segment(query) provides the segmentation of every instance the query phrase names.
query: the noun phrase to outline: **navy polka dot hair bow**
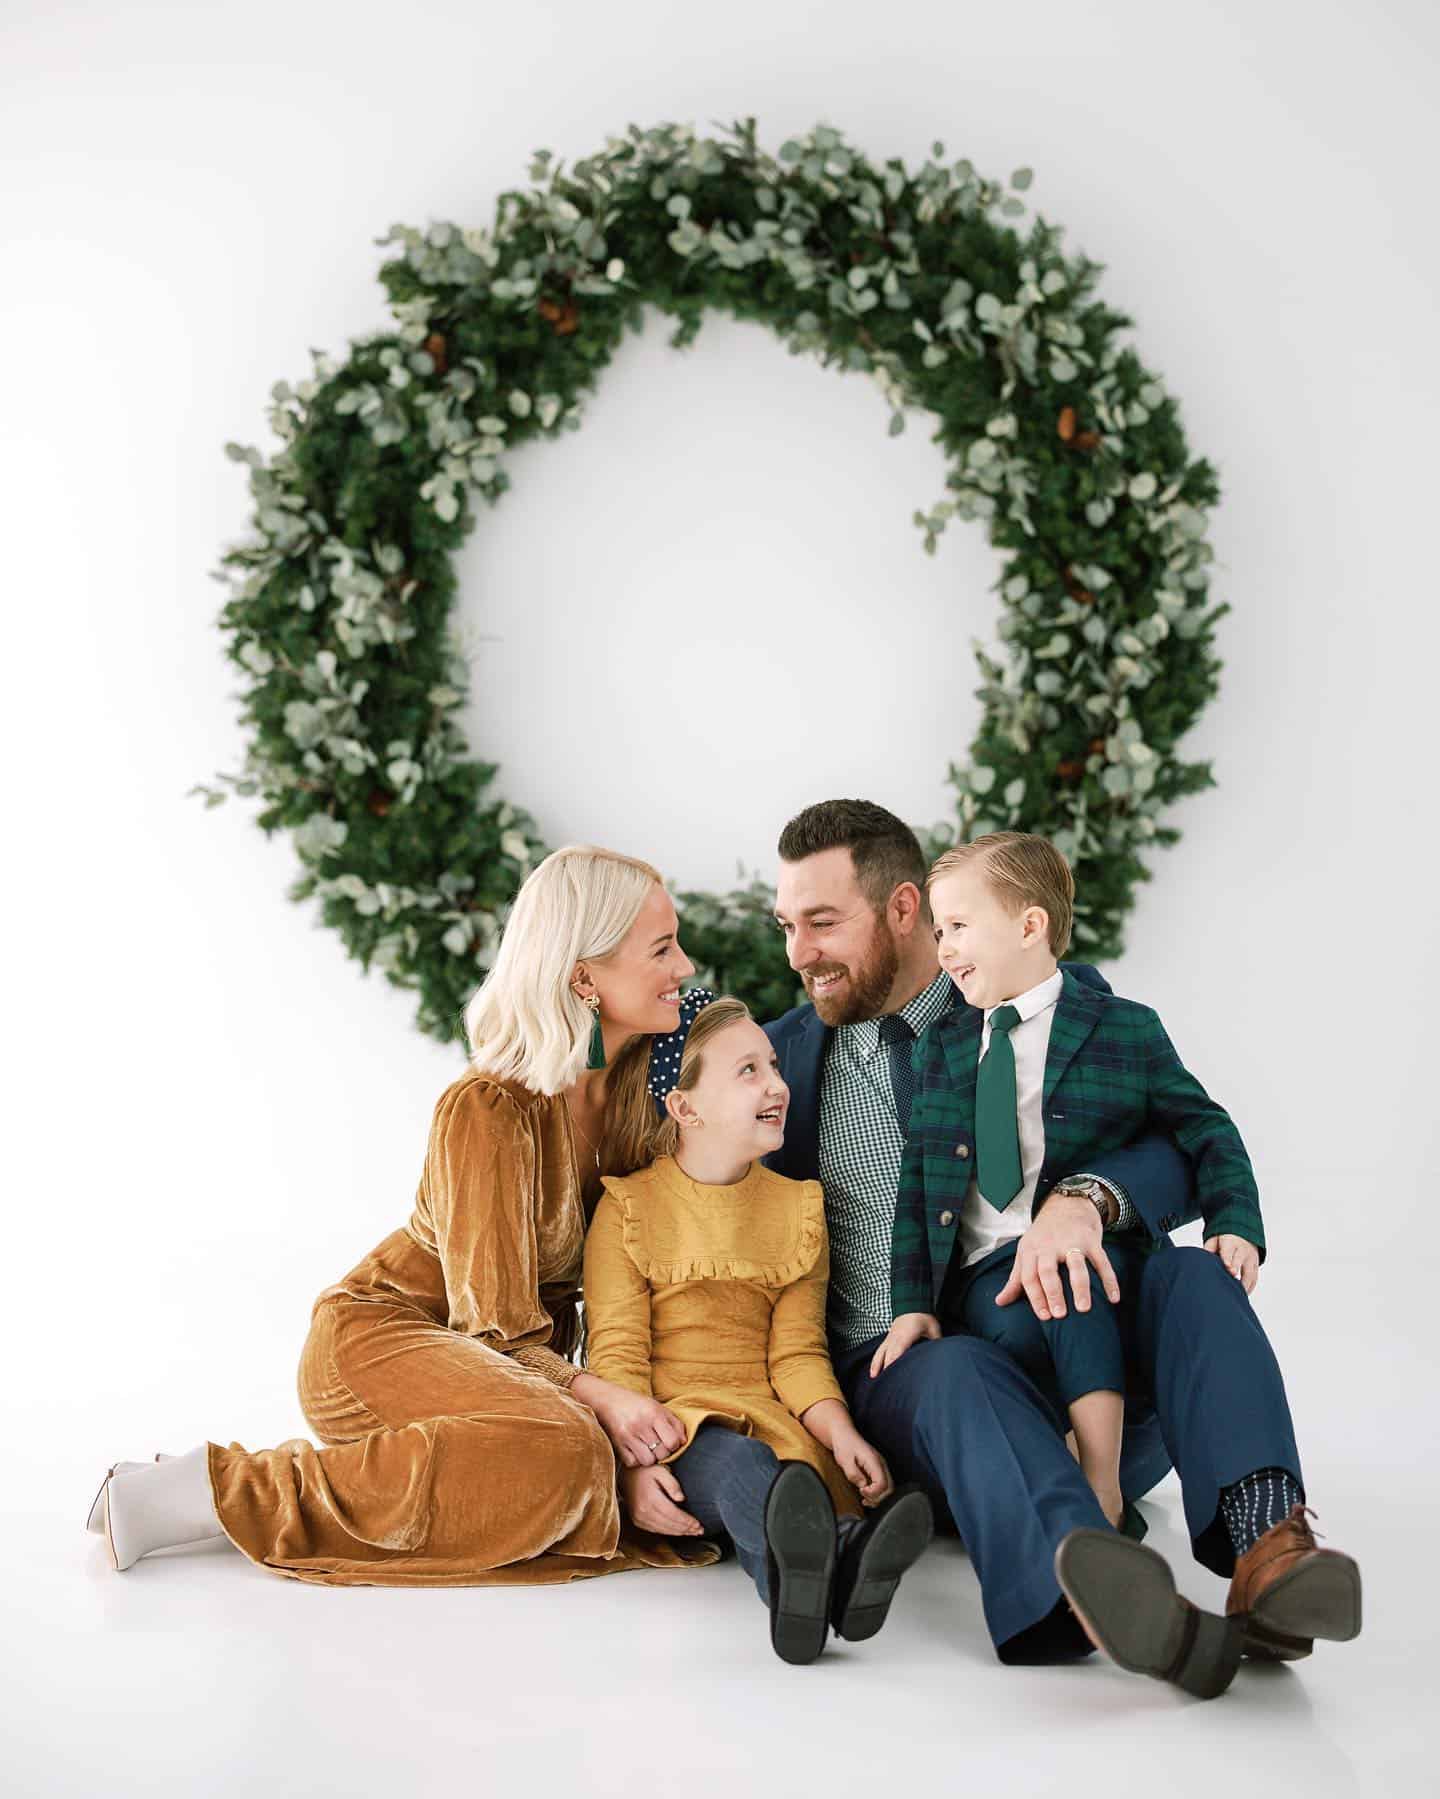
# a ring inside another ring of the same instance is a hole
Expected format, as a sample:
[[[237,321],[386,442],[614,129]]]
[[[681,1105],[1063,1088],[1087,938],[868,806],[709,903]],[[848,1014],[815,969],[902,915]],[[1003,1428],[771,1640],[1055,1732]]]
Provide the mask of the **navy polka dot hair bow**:
[[[685,1041],[691,1026],[701,1010],[717,996],[705,988],[695,988],[683,993],[680,1004],[680,1023],[671,1033],[653,1036],[649,1064],[648,1086],[661,1117],[665,1117],[665,1099],[678,1080]]]

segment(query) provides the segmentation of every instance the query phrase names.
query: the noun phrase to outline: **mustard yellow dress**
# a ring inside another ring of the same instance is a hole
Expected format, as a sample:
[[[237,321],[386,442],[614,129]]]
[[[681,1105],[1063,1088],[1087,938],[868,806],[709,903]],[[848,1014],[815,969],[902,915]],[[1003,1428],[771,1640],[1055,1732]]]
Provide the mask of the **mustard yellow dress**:
[[[645,1566],[670,1566],[715,1560],[714,1547],[633,1532],[620,1514],[613,1450],[591,1410],[570,1396],[585,1221],[581,1182],[566,1102],[472,1070],[452,1085],[437,1103],[412,1216],[316,1300],[298,1374],[301,1406],[322,1448],[298,1438],[259,1452],[211,1443],[208,1467],[217,1514],[230,1540],[258,1565],[295,1580],[332,1585],[440,1586],[549,1583]]]
[[[824,1328],[829,1262],[822,1189],[819,1183],[790,1181],[755,1162],[740,1182],[722,1187],[692,1181],[671,1157],[627,1177],[607,1177],[585,1244],[584,1277],[589,1369],[603,1378],[660,1400],[682,1420],[688,1443],[706,1420],[758,1437],[783,1460],[805,1460],[823,1476],[840,1513],[860,1513],[859,1499],[827,1450],[799,1423],[801,1413],[822,1399],[844,1400],[829,1358]]]

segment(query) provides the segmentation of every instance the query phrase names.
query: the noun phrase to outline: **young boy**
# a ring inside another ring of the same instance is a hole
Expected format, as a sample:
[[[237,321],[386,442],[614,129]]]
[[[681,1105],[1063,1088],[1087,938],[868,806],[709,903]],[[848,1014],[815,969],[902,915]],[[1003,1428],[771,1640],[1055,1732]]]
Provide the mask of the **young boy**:
[[[962,1329],[1008,1348],[1070,1422],[1081,1466],[1111,1524],[1122,1522],[1119,1470],[1128,1343],[1140,1273],[1150,1248],[1134,1235],[1107,1234],[1095,1264],[1107,1295],[1089,1304],[1083,1251],[1069,1252],[1062,1291],[1022,1288],[1015,1252],[1037,1208],[1062,1174],[1157,1127],[1169,1132],[1194,1169],[1208,1248],[1250,1292],[1265,1251],[1258,1196],[1248,1156],[1231,1118],[1184,1068],[1154,1010],[1090,987],[1057,966],[1070,938],[1075,883],[1065,858],[1041,837],[1003,831],[951,850],[938,860],[926,881],[941,964],[968,1003],[931,1028],[917,1054],[914,1104],[904,1154],[892,1240],[892,1326],[871,1363],[876,1374],[919,1340]],[[1092,1196],[1108,1226],[1116,1223],[1117,1202],[1097,1184]]]

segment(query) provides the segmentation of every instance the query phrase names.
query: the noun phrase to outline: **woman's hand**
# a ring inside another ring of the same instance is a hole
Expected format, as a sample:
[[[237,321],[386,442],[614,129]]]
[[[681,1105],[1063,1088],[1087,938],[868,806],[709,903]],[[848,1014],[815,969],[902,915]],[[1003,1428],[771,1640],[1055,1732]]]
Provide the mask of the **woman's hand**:
[[[1247,1295],[1253,1291],[1258,1281],[1260,1264],[1258,1249],[1246,1239],[1230,1234],[1223,1234],[1205,1239],[1204,1248],[1218,1257],[1233,1277],[1240,1281]]]
[[[621,1476],[621,1488],[627,1511],[633,1523],[643,1529],[657,1534],[699,1536],[704,1534],[700,1522],[682,1508],[684,1493],[679,1481],[669,1468],[662,1466],[626,1469]]]
[[[572,1395],[590,1407],[612,1443],[625,1469],[650,1467],[679,1450],[685,1444],[685,1428],[676,1415],[650,1395],[643,1395],[584,1372],[571,1386]]]
[[[832,1453],[846,1479],[857,1489],[865,1506],[872,1506],[884,1499],[893,1489],[893,1480],[883,1456],[851,1426],[844,1426],[835,1431],[832,1443]]]
[[[938,1319],[931,1313],[908,1313],[895,1319],[888,1333],[876,1350],[871,1362],[869,1372],[872,1378],[897,1361],[916,1343],[922,1340],[938,1340],[942,1334]]]

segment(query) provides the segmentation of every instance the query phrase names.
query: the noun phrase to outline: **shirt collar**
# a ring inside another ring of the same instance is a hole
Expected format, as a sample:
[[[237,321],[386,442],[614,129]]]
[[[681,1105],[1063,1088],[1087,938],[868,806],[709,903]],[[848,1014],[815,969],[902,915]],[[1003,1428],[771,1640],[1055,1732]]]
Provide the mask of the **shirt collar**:
[[[917,1037],[951,1007],[954,988],[949,976],[942,970],[933,981],[900,1010],[899,1015],[909,1024],[913,1034]]]
[[[1057,1003],[1063,987],[1063,973],[1058,967],[1051,977],[1024,993],[1001,1004],[1010,1004],[1019,1013],[1020,1021],[1025,1022]],[[997,1007],[985,1008],[984,1020],[987,1027]]]
[[[898,1011],[916,1037],[945,1012],[951,1004],[952,984],[948,975],[942,970],[931,983]],[[864,1061],[873,1057],[880,1048],[880,1018],[871,1018],[840,1027],[837,1033],[851,1052]]]

